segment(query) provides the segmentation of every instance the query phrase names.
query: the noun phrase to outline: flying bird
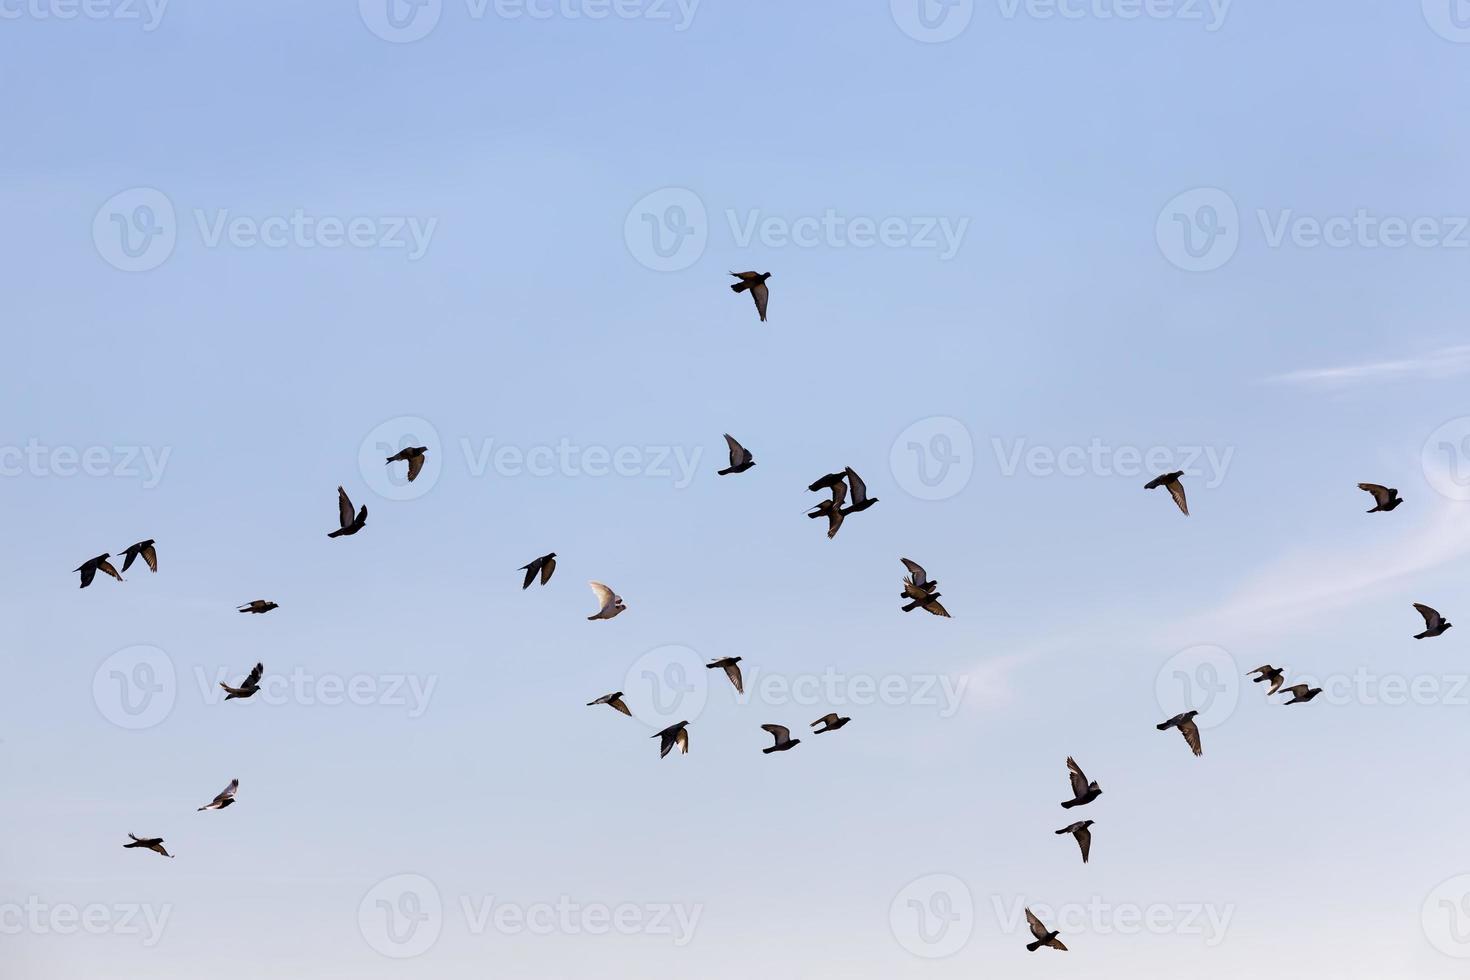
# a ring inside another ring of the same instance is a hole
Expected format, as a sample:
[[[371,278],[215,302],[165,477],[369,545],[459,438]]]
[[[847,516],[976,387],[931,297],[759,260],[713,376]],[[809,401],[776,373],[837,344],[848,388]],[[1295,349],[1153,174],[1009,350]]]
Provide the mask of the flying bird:
[[[729,467],[717,471],[717,475],[726,475],[745,472],[755,465],[752,454],[727,433],[723,435],[729,447]]]
[[[1084,820],[1070,825],[1054,832],[1058,835],[1071,834],[1076,838],[1080,848],[1084,864],[1088,863],[1090,853],[1091,837],[1090,827],[1095,823],[1091,820]]]
[[[847,508],[847,513],[856,513],[866,510],[878,502],[878,498],[868,496],[865,484],[855,471],[851,467],[847,467],[844,472],[853,504]]]
[[[409,447],[401,450],[395,454],[386,458],[386,464],[390,464],[396,461],[404,461],[408,462],[407,477],[409,482],[413,482],[422,470],[425,460],[424,454],[428,451],[427,447]]]
[[[140,848],[148,849],[169,858],[174,857],[164,848],[164,838],[140,838],[130,833],[131,843],[123,845],[125,849]]]
[[[215,797],[212,802],[199,808],[198,811],[213,810],[221,810],[235,803],[235,795],[238,789],[239,779],[232,779],[228,786]]]
[[[626,607],[621,597],[617,595],[608,586],[592,580],[589,584],[600,605],[599,612],[586,618],[590,620],[611,619],[624,611]]]
[[[157,572],[157,557],[153,539],[148,539],[129,546],[124,553],[124,561],[121,571],[126,572],[140,554],[151,572]]]
[[[812,519],[827,517],[829,521],[828,538],[833,538],[844,521],[846,512],[842,508],[848,492],[847,484],[840,479],[838,481],[827,486],[833,495],[830,499],[821,501],[807,516]]]
[[[620,691],[605,695],[587,703],[587,706],[593,706],[601,704],[605,704],[626,715],[631,716],[631,712],[626,704],[623,700],[623,692]]]
[[[1375,502],[1375,506],[1366,513],[1385,512],[1392,511],[1404,501],[1399,497],[1397,488],[1387,488],[1381,485],[1366,483],[1358,483],[1358,488],[1371,494]]]
[[[119,581],[123,581],[120,574],[108,560],[111,556],[110,552],[101,555],[87,561],[72,571],[80,572],[80,588],[85,588],[90,585],[97,571],[101,571]]]
[[[522,588],[527,589],[533,582],[539,573],[542,586],[546,584],[552,576],[556,567],[556,553],[550,553],[534,560],[520,569],[526,572]]]
[[[707,664],[707,669],[722,668],[737,692],[743,694],[743,680],[741,671],[738,665],[743,658],[738,656],[717,659]]]
[[[660,758],[667,756],[676,744],[680,747],[682,754],[688,754],[688,742],[687,725],[690,723],[686,720],[666,728],[651,737],[660,739]]]
[[[1282,703],[1286,705],[1309,702],[1322,692],[1322,688],[1314,688],[1304,683],[1284,688],[1282,693],[1293,695],[1290,700]]]
[[[1074,798],[1059,804],[1064,808],[1072,808],[1090,803],[1103,793],[1097,781],[1090,782],[1073,758],[1069,756],[1066,761],[1069,772],[1070,783]]]
[[[738,272],[729,273],[741,281],[730,285],[730,289],[737,293],[750,291],[761,321],[766,322],[769,292],[766,282],[771,276],[770,272],[760,273],[752,271]]]
[[[844,482],[846,476],[845,472],[838,472],[825,475],[808,486],[808,490],[812,492],[818,492],[824,489],[834,488],[838,484]]]
[[[333,538],[345,535],[352,535],[360,531],[365,524],[368,510],[364,504],[357,512],[355,517],[352,503],[343,488],[339,485],[339,529],[329,533],[329,537]]]
[[[1156,477],[1145,485],[1145,489],[1153,490],[1162,486],[1167,488],[1172,498],[1184,515],[1188,516],[1189,512],[1185,492],[1179,478],[1184,475],[1184,471],[1177,471]]]
[[[901,607],[901,611],[908,612],[916,608],[922,608],[931,614],[945,618],[950,618],[948,612],[937,600],[943,594],[936,592],[938,581],[929,579],[923,567],[906,558],[899,559],[911,573],[902,580],[903,590],[900,594],[900,598],[911,600]]]
[[[772,746],[762,749],[763,754],[786,751],[799,744],[801,739],[791,739],[789,729],[783,726],[774,724],[763,724],[761,728],[773,736],[774,742]]]
[[[241,613],[262,614],[278,608],[278,604],[274,602],[261,599],[256,599],[237,607],[237,611]]]
[[[1058,932],[1047,929],[1028,907],[1025,912],[1031,933],[1035,938],[1034,942],[1027,944],[1027,950],[1034,952],[1044,946],[1067,952],[1067,947],[1060,941]]]
[[[259,684],[263,671],[263,665],[258,662],[238,687],[232,687],[221,682],[219,686],[227,692],[225,700],[240,699],[246,699],[254,696],[259,690]]]
[[[830,713],[811,723],[811,727],[815,729],[814,734],[819,734],[837,730],[848,724],[851,719],[847,717],[842,717],[835,713]],[[820,725],[824,727],[815,727]]]
[[[1419,611],[1425,621],[1426,629],[1413,638],[1420,639],[1439,636],[1449,629],[1453,624],[1445,620],[1441,614],[1434,609],[1419,603],[1415,603],[1414,608]]]
[[[1198,726],[1193,719],[1199,714],[1198,710],[1191,710],[1175,716],[1165,722],[1156,725],[1157,730],[1164,731],[1172,727],[1178,728],[1195,756],[1202,756],[1202,751],[1200,733]]]
[[[1253,683],[1260,683],[1268,680],[1271,685],[1268,691],[1268,695],[1274,695],[1281,687],[1284,682],[1284,673],[1282,669],[1267,664],[1254,669],[1250,673],[1258,675],[1253,678]]]

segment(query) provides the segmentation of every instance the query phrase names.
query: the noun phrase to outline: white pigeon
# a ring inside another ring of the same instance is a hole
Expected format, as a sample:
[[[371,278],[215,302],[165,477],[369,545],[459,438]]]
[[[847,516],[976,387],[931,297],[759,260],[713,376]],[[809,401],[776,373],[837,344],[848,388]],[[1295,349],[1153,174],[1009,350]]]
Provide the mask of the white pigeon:
[[[621,597],[615,594],[612,589],[601,583],[590,580],[589,584],[597,598],[600,608],[596,614],[588,617],[588,620],[611,619],[624,611],[626,607]]]

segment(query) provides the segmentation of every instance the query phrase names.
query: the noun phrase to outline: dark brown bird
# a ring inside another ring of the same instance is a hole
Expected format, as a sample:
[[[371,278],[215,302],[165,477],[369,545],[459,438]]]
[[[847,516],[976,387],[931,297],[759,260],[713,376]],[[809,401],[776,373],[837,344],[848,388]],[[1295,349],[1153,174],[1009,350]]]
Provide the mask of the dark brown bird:
[[[832,488],[845,480],[845,472],[838,472],[825,475],[809,485],[808,490],[812,492],[818,492],[824,489]]]
[[[1067,947],[1060,941],[1058,932],[1047,929],[1028,907],[1025,911],[1030,930],[1036,941],[1028,944],[1026,950],[1034,952],[1044,946],[1063,951],[1067,951]]]
[[[1398,495],[1398,489],[1369,483],[1358,483],[1358,488],[1371,494],[1375,501],[1375,506],[1365,513],[1385,512],[1392,511],[1404,501]]]
[[[910,573],[902,582],[903,590],[900,594],[900,598],[911,600],[901,607],[902,611],[908,612],[920,607],[934,615],[946,618],[951,618],[944,606],[937,601],[942,594],[936,591],[938,582],[928,578],[924,569],[916,563],[906,558],[900,558]]]
[[[148,849],[169,858],[174,857],[164,848],[164,838],[141,838],[130,833],[129,836],[132,842],[124,845],[125,849],[141,848]]]
[[[737,692],[743,694],[743,680],[741,671],[738,665],[743,658],[736,656],[717,659],[707,664],[707,669],[722,668]]]
[[[1449,629],[1453,624],[1445,620],[1439,612],[1432,608],[1416,602],[1413,607],[1419,611],[1425,621],[1426,629],[1413,638],[1420,639],[1439,636]]]
[[[197,809],[200,811],[211,810],[221,810],[235,803],[235,795],[238,789],[239,779],[232,779],[229,785],[214,798],[211,803]]]
[[[846,512],[842,509],[848,490],[846,483],[839,479],[836,483],[829,485],[832,495],[831,499],[823,501],[806,515],[813,519],[825,516],[829,521],[828,539],[833,538],[843,523]]]
[[[1322,692],[1322,688],[1313,688],[1306,684],[1298,684],[1283,689],[1282,693],[1293,695],[1290,700],[1282,703],[1286,705],[1309,702]]]
[[[1188,516],[1189,512],[1185,492],[1179,477],[1184,476],[1184,471],[1177,471],[1156,477],[1145,485],[1145,489],[1150,490],[1165,487],[1183,514]]]
[[[124,552],[124,561],[121,571],[126,573],[137,557],[141,556],[152,573],[157,573],[157,557],[153,538],[130,545]]]
[[[119,581],[123,581],[121,576],[108,560],[111,556],[110,552],[101,555],[87,561],[72,571],[80,572],[80,588],[86,588],[93,580],[97,571],[101,571]]]
[[[760,273],[752,271],[738,272],[731,272],[740,282],[732,284],[730,288],[737,293],[750,291],[761,321],[766,322],[769,292],[766,282],[771,276],[770,272]]]
[[[329,533],[329,537],[335,538],[340,536],[357,534],[365,524],[367,513],[365,504],[359,509],[354,517],[353,505],[343,488],[339,485],[339,529]]]
[[[1163,723],[1156,725],[1157,730],[1164,731],[1172,727],[1178,728],[1195,756],[1202,756],[1200,731],[1193,719],[1199,714],[1198,710],[1191,710],[1177,715]]]
[[[1091,820],[1084,820],[1070,825],[1054,832],[1058,835],[1069,834],[1074,835],[1080,848],[1084,864],[1088,862],[1090,854],[1091,836],[1089,828],[1095,823]]]
[[[619,691],[597,698],[592,702],[588,702],[586,706],[591,706],[605,704],[626,715],[631,717],[631,712],[626,704],[623,700],[623,692]]]
[[[241,613],[263,614],[275,609],[279,608],[277,603],[261,599],[256,599],[249,602],[238,607],[237,611]]]
[[[232,687],[221,682],[219,686],[227,692],[226,701],[234,699],[246,699],[254,696],[259,691],[259,684],[263,671],[262,663],[257,663],[242,683],[237,687]]]
[[[541,584],[545,585],[550,579],[556,567],[556,553],[550,553],[534,560],[526,566],[520,568],[526,573],[522,587],[524,591],[533,583],[539,572]]]
[[[878,502],[878,498],[868,496],[865,484],[851,467],[847,467],[844,472],[852,501],[852,504],[845,511],[850,514],[864,511]]]
[[[763,724],[761,728],[773,736],[774,742],[772,746],[762,749],[763,754],[786,751],[801,743],[799,739],[792,739],[788,728],[774,724]]]
[[[1277,668],[1268,664],[1254,669],[1250,673],[1258,675],[1253,678],[1253,683],[1260,683],[1268,680],[1271,686],[1268,691],[1268,696],[1277,693],[1284,681],[1284,673],[1281,668]]]
[[[842,717],[835,713],[830,713],[811,723],[811,727],[815,728],[814,735],[838,730],[850,722],[850,717]],[[815,727],[820,725],[824,727]]]
[[[407,478],[410,483],[414,481],[424,465],[427,447],[407,447],[395,454],[386,458],[386,465],[396,461],[404,461],[408,462]]]
[[[726,475],[745,472],[755,465],[752,454],[727,433],[723,435],[729,447],[729,467],[717,471],[717,475]]]
[[[1068,809],[1090,803],[1103,793],[1100,786],[1096,781],[1089,782],[1083,772],[1071,756],[1066,759],[1071,788],[1074,795],[1072,800],[1061,802],[1061,806]]]
[[[660,738],[660,758],[666,757],[676,744],[680,747],[682,755],[688,753],[688,741],[687,726],[689,722],[685,720],[668,727],[650,737]]]

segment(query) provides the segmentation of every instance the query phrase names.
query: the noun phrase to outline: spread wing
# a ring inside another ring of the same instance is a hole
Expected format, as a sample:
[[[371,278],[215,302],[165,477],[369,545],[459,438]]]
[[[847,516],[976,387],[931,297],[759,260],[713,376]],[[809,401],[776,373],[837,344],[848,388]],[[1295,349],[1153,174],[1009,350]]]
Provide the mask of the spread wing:
[[[1294,697],[1303,697],[1309,692],[1310,688],[1308,684],[1303,683],[1284,688],[1282,692],[1290,695]]]
[[[122,582],[121,575],[109,561],[104,559],[97,562],[97,569]]]
[[[927,574],[924,568],[918,564],[906,558],[899,559],[910,572],[910,581],[921,588],[928,580]]]
[[[93,581],[97,568],[95,563],[89,562],[79,568],[80,574],[80,583],[81,587],[86,587]]]
[[[829,528],[827,534],[829,539],[835,537],[845,518],[845,513],[838,507],[834,507],[828,512]]]
[[[688,749],[689,741],[687,732],[687,728],[680,728],[674,737],[674,741],[679,747],[682,754],[688,754]]]
[[[263,663],[257,663],[243,682],[242,687],[248,688],[258,686],[260,680],[263,674]]]
[[[758,278],[759,273],[755,271],[747,271],[743,272],[733,272],[730,274],[740,279],[748,281]]]
[[[812,728],[818,725],[824,725],[829,726],[835,724],[839,716],[835,713],[829,713],[811,724]]]
[[[422,453],[411,456],[408,460],[408,464],[407,478],[409,482],[413,482],[422,469],[425,463],[425,457]]]
[[[1413,607],[1420,612],[1424,619],[1427,627],[1430,629],[1436,629],[1443,621],[1442,615],[1434,609],[1425,605],[1416,602]]]
[[[228,786],[214,798],[213,803],[217,804],[233,798],[237,792],[239,783],[238,779],[233,779]]]
[[[902,581],[903,589],[903,594],[907,597],[914,599],[922,603],[928,601],[930,595],[927,590],[916,585],[908,579]]]
[[[1202,751],[1200,731],[1193,718],[1180,723],[1178,727],[1195,756],[1202,756]]]
[[[921,604],[921,608],[933,615],[944,618],[952,618],[943,605],[936,600],[931,600]]]
[[[767,318],[767,310],[769,295],[769,290],[764,282],[757,282],[750,290],[761,321],[765,322]]]
[[[838,481],[830,487],[832,494],[832,498],[831,502],[834,509],[839,508],[845,503],[848,493],[848,488],[846,483],[842,481]]]
[[[1028,907],[1025,911],[1026,918],[1031,932],[1034,937],[1038,939],[1042,939],[1047,935],[1049,931],[1033,913]]]
[[[1084,863],[1088,862],[1090,854],[1090,847],[1092,838],[1089,827],[1081,827],[1075,832],[1075,836],[1079,845]]]
[[[1390,502],[1392,498],[1392,492],[1387,488],[1380,485],[1368,483],[1358,483],[1358,488],[1371,494],[1377,505],[1382,506]]]
[[[734,467],[743,464],[749,456],[749,454],[740,443],[727,433],[723,435],[729,447],[729,454],[730,466]]]
[[[866,485],[850,466],[845,469],[846,478],[851,490],[853,504],[856,505],[860,504],[867,499]]]
[[[724,666],[724,671],[738,693],[743,693],[743,678],[738,664],[730,663]]]
[[[1067,757],[1067,765],[1070,776],[1070,782],[1074,797],[1080,797],[1085,794],[1088,788],[1088,781],[1083,772],[1072,757]]]
[[[340,485],[338,489],[339,497],[339,523],[341,527],[347,527],[352,524],[354,517],[354,508],[344,489]]]
[[[1189,513],[1185,491],[1181,482],[1176,478],[1167,482],[1166,486],[1172,498],[1182,512],[1187,516]]]
[[[541,584],[544,585],[549,581],[556,567],[556,561],[554,557],[548,557],[541,566],[540,575]]]
[[[620,712],[631,717],[631,712],[630,710],[620,695],[613,695],[605,702]]]
[[[789,729],[781,725],[769,724],[763,724],[761,728],[771,734],[774,738],[777,745],[784,744],[790,740],[790,734]]]
[[[141,551],[141,555],[151,571],[156,573],[157,569],[157,558],[156,551],[153,545],[149,544],[144,546]]]
[[[533,562],[522,568],[526,573],[523,582],[523,590],[527,589],[535,579],[538,572],[537,562]]]
[[[613,606],[617,597],[613,591],[605,585],[596,581],[592,581],[588,583],[597,598],[601,611],[605,611]]]

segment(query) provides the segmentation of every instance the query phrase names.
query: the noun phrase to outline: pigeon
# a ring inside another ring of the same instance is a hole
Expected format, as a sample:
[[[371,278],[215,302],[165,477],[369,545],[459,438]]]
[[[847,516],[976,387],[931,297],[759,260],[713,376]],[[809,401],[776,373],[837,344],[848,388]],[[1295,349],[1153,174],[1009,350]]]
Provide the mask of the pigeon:
[[[390,464],[396,461],[404,461],[408,462],[407,477],[409,482],[413,482],[419,474],[425,462],[424,454],[428,451],[427,447],[407,447],[395,454],[386,458],[386,463]]]
[[[97,571],[101,571],[122,582],[121,574],[106,560],[111,557],[110,553],[105,553],[87,561],[73,571],[80,572],[80,588],[85,588],[90,585]]]
[[[752,454],[730,435],[727,432],[724,436],[729,448],[729,457],[730,465],[726,468],[717,471],[717,475],[726,475],[745,472],[755,465]]]
[[[1072,790],[1075,798],[1062,802],[1061,806],[1068,809],[1090,803],[1103,793],[1097,781],[1090,782],[1073,758],[1069,756],[1066,761]]]
[[[274,602],[261,599],[256,599],[237,607],[237,611],[241,613],[262,614],[278,608],[278,604]]]
[[[345,535],[352,535],[360,531],[365,524],[368,510],[364,504],[354,516],[353,506],[343,487],[338,487],[339,516],[340,528],[332,532],[328,536],[333,538]]]
[[[246,699],[255,695],[259,689],[259,682],[263,673],[263,667],[262,663],[257,663],[239,687],[232,687],[221,682],[219,686],[227,692],[225,700],[240,699]]]
[[[738,272],[731,272],[740,282],[731,284],[730,288],[737,293],[750,291],[761,321],[766,322],[769,292],[766,282],[771,276],[770,272],[760,273],[752,271]]]
[[[686,720],[666,728],[650,737],[661,739],[660,758],[667,756],[676,744],[680,747],[682,754],[688,754],[688,742],[687,725],[690,723]]]
[[[1452,627],[1452,623],[1445,621],[1441,614],[1432,608],[1415,602],[1414,607],[1418,610],[1425,620],[1426,630],[1416,635],[1414,639],[1420,639],[1439,636]]]
[[[815,728],[814,734],[819,734],[837,730],[848,724],[851,719],[847,717],[842,717],[834,713],[830,713],[811,723],[811,727]]]
[[[1028,907],[1025,911],[1030,930],[1036,941],[1027,944],[1027,950],[1034,952],[1044,946],[1067,952],[1067,947],[1059,940],[1059,932],[1048,930]]]
[[[1368,483],[1358,483],[1358,488],[1371,494],[1375,501],[1375,506],[1366,513],[1384,512],[1392,511],[1404,501],[1399,497],[1397,488],[1387,488],[1380,485]]]
[[[839,479],[836,483],[829,485],[832,495],[831,499],[823,501],[806,515],[813,519],[825,516],[829,519],[828,539],[833,538],[844,521],[846,513],[842,508],[847,496],[848,489],[846,483]]]
[[[801,743],[801,739],[791,739],[789,729],[783,726],[774,724],[763,724],[761,728],[773,736],[774,744],[762,750],[763,755],[775,752],[786,751]]]
[[[148,539],[129,546],[124,553],[124,561],[121,571],[126,573],[137,557],[141,555],[151,572],[157,573],[157,557],[153,539]]]
[[[945,618],[950,618],[948,612],[937,600],[943,594],[936,592],[938,581],[929,579],[923,567],[905,557],[901,561],[911,574],[902,580],[903,590],[899,597],[911,600],[900,609],[906,613],[916,608],[922,608],[931,614]]]
[[[1191,710],[1175,716],[1167,721],[1156,725],[1157,730],[1163,731],[1173,727],[1177,727],[1189,745],[1195,756],[1202,756],[1202,749],[1199,728],[1193,719],[1199,714],[1198,710]]]
[[[239,779],[232,779],[229,785],[214,798],[212,802],[199,808],[198,811],[213,810],[221,810],[235,803],[235,795],[239,785]]]
[[[615,594],[610,588],[603,584],[595,581],[588,582],[600,604],[599,612],[586,618],[590,620],[611,619],[624,611],[626,607],[621,597]]]
[[[587,707],[601,704],[605,704],[626,715],[631,716],[631,712],[622,698],[623,692],[620,691],[605,695],[587,703]]]
[[[738,664],[743,658],[736,656],[717,659],[707,664],[707,669],[722,668],[737,692],[743,694],[743,678]]]
[[[853,503],[847,509],[847,513],[857,513],[865,510],[879,502],[877,497],[868,497],[865,484],[851,467],[846,467],[845,472],[846,480]]]
[[[1268,665],[1264,665],[1249,672],[1258,675],[1252,679],[1254,683],[1260,683],[1264,681],[1270,681],[1271,685],[1268,691],[1268,695],[1274,695],[1281,687],[1284,682],[1284,674],[1282,669]]]
[[[1156,477],[1145,485],[1145,489],[1153,490],[1161,487],[1166,487],[1177,505],[1184,515],[1188,516],[1189,512],[1185,492],[1179,478],[1184,475],[1184,471],[1177,471]]]
[[[925,594],[933,593],[938,584],[937,580],[929,579],[924,568],[911,560],[906,558],[900,558],[901,563],[909,570],[910,574],[904,581],[910,583]]]
[[[125,849],[140,848],[148,849],[169,858],[174,857],[164,848],[164,838],[140,838],[130,833],[131,843],[123,845]]]
[[[1094,824],[1094,820],[1084,820],[1070,825],[1054,832],[1058,835],[1073,834],[1079,844],[1084,864],[1088,863],[1090,853],[1091,835],[1089,828]]]
[[[1292,695],[1291,699],[1283,703],[1287,705],[1308,702],[1322,692],[1322,688],[1314,688],[1304,683],[1284,688],[1282,692]]]
[[[542,586],[546,584],[552,576],[556,567],[556,553],[550,553],[534,560],[526,566],[520,568],[526,572],[522,587],[524,591],[533,583],[539,571]]]
[[[836,485],[844,482],[846,476],[845,472],[838,472],[825,475],[808,486],[808,490],[812,492],[818,492],[825,489],[835,488]]]

